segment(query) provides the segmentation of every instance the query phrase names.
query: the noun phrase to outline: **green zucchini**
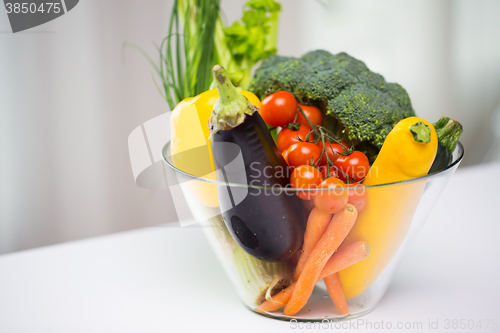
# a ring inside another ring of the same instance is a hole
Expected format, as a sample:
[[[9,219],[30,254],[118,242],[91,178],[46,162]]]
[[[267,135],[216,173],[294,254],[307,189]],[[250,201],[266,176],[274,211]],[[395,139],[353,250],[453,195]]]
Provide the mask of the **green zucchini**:
[[[437,122],[433,124],[437,134],[438,138],[438,147],[435,159],[430,169],[429,174],[443,170],[451,163],[452,159],[453,152],[455,149],[458,141],[463,131],[462,125],[458,122],[450,118],[446,117],[441,117]]]

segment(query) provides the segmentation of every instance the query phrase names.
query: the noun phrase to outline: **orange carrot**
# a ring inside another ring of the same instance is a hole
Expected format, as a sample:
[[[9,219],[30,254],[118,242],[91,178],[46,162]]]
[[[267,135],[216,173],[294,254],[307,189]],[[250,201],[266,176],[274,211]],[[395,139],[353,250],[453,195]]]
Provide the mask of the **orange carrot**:
[[[346,315],[350,312],[343,292],[338,273],[333,274],[328,276],[324,278],[324,281],[331,299],[335,305],[337,309],[341,315]]]
[[[316,208],[313,208],[308,218],[306,229],[304,236],[304,241],[300,257],[294,273],[294,281],[297,281],[303,268],[307,258],[317,243],[321,238],[325,232],[332,217],[332,215],[323,213]]]
[[[363,241],[358,241],[335,253],[328,261],[320,275],[318,281],[328,276],[336,273],[358,262],[368,256],[370,252],[368,245]],[[289,302],[295,286],[295,282],[272,297],[272,300],[266,300],[260,305],[258,310],[262,312],[263,311],[271,312],[277,310]]]
[[[367,257],[370,253],[370,249],[367,243],[363,241],[358,241],[353,243],[341,250],[336,253],[330,258],[320,274],[318,281],[329,275],[334,274],[358,262]]]
[[[294,315],[304,307],[313,291],[315,285],[321,273],[327,262],[343,241],[351,229],[355,222],[357,217],[357,210],[353,205],[347,204],[343,209],[334,215],[325,233],[313,250],[307,259],[302,273],[297,281],[291,298],[284,310],[284,315]]]
[[[295,282],[288,287],[282,290],[275,295],[274,296],[273,295],[271,300],[267,300],[262,303],[257,310],[257,311],[262,312],[271,312],[276,310],[287,304],[292,295]]]

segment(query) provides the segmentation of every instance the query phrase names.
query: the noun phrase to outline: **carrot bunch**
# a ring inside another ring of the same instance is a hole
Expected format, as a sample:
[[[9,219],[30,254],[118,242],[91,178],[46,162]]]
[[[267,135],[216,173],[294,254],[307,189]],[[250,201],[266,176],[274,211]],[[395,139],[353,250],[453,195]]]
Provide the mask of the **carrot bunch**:
[[[305,305],[310,297],[317,282],[323,279],[331,298],[337,309],[343,315],[347,315],[349,311],[339,279],[338,272],[364,259],[370,252],[368,245],[362,241],[355,242],[335,253],[355,223],[357,216],[357,210],[353,205],[347,204],[344,208],[332,216],[324,213],[315,208],[311,211],[307,223],[303,247],[294,275],[294,283],[276,294],[270,299],[265,301],[257,309],[262,312],[271,312],[285,306],[284,314],[291,316],[300,311]]]

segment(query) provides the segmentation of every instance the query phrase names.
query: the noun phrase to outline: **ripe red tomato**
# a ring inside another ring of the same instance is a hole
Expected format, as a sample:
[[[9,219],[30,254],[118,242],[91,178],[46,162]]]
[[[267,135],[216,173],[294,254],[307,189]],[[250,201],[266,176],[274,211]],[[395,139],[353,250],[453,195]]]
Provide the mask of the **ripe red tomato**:
[[[303,110],[307,117],[314,125],[318,125],[319,126],[321,125],[323,120],[323,116],[321,112],[318,108],[314,106],[310,106],[299,104],[299,105]],[[311,125],[309,124],[300,111],[297,119],[297,123],[298,122],[306,126],[307,128],[312,129]]]
[[[289,164],[290,166],[288,159],[288,154],[290,149],[288,147],[286,150],[282,151],[282,155],[288,166]]]
[[[301,126],[298,131],[294,131],[285,126],[278,135],[277,146],[280,152],[282,152],[292,145],[294,143],[301,142],[298,140],[298,136],[304,142],[309,130],[305,126]]]
[[[326,146],[326,153],[328,154],[328,158],[333,162],[335,162],[340,153],[341,154],[345,154],[344,153],[348,148],[347,144],[341,141],[341,143],[329,143],[329,140],[325,140]],[[324,153],[322,157],[321,158],[320,164],[325,165],[327,164],[327,160],[325,154]],[[320,147],[320,153],[323,149],[323,143],[321,139],[318,143],[319,149]]]
[[[289,166],[297,167],[301,165],[310,165],[312,160],[314,164],[317,161],[320,155],[320,151],[318,146],[316,144],[307,142],[300,142],[292,144],[289,148],[288,157]]]
[[[282,151],[281,154],[285,160],[286,164],[288,164],[290,167],[290,163],[288,163],[288,154],[290,151],[290,147],[288,147],[288,148]]]
[[[279,91],[268,96],[263,99],[261,107],[259,110],[261,116],[266,123],[272,126],[284,126],[289,123],[293,121],[298,110],[297,102],[295,98],[291,93],[284,91]]]
[[[368,198],[368,190],[358,183],[349,183],[351,184],[346,184],[347,187],[353,187],[353,189],[349,191],[349,196],[348,203],[349,203],[356,207],[357,211],[360,212],[366,205]]]
[[[339,178],[338,175],[338,171],[333,166],[329,168],[329,172],[328,174],[328,169],[326,165],[321,165],[320,163],[320,165],[318,168],[321,172],[323,176],[323,178],[333,177],[334,178]]]
[[[346,189],[338,190],[333,189],[345,187],[345,184],[339,179],[330,177],[322,181],[319,186],[319,190],[313,195],[313,201],[316,208],[321,211],[328,214],[334,214],[341,210],[348,203],[349,195],[348,191]],[[322,189],[332,189],[330,190],[320,190]]]
[[[290,183],[293,188],[310,189],[315,189],[321,183],[322,179],[322,175],[320,171],[316,168],[312,166],[308,165],[301,165],[294,169],[290,178]],[[299,197],[304,200],[311,200],[312,196],[310,191],[299,191],[301,192],[296,192]]]
[[[359,182],[363,180],[368,172],[369,168],[369,163],[368,159],[365,154],[359,151],[354,151],[348,156],[339,155],[335,163],[335,164],[341,171],[349,176],[352,181]],[[343,173],[339,173],[339,177],[346,182],[346,178]]]

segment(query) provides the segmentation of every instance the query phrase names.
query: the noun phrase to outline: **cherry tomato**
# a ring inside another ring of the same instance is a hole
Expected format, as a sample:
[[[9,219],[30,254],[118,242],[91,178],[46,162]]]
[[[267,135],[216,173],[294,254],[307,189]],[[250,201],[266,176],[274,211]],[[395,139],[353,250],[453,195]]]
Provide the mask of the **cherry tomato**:
[[[313,106],[308,106],[300,104],[299,104],[309,120],[315,125],[321,125],[323,120],[323,116],[321,112],[317,107]],[[312,128],[309,123],[299,111],[299,113],[296,121],[306,126],[307,128],[312,129]]]
[[[328,174],[328,170],[327,166],[325,165],[320,165],[318,168],[321,172],[323,176],[323,178],[333,177],[334,178],[339,178],[337,168],[336,170],[333,166],[329,168],[330,169]]]
[[[309,131],[305,126],[301,126],[298,131],[294,131],[285,126],[278,135],[277,146],[280,152],[284,151],[294,143],[300,142],[298,138],[304,141]]]
[[[329,143],[329,140],[325,140],[326,146],[326,155],[327,153],[329,159],[333,162],[335,162],[339,154],[344,154],[344,151],[348,149],[348,145],[343,142],[339,143]],[[324,153],[322,157],[321,158],[320,164],[325,165],[327,164],[327,160],[325,154]],[[318,143],[319,149],[320,147],[320,153],[323,149],[323,143],[321,139]]]
[[[314,164],[317,161],[320,155],[320,151],[318,146],[316,144],[307,142],[299,142],[293,144],[289,147],[288,160],[290,166],[297,167],[301,165],[311,165],[311,158]]]
[[[334,214],[341,210],[348,203],[349,195],[348,191],[346,189],[340,190],[333,190],[336,188],[341,188],[346,186],[340,179],[330,177],[322,181],[319,186],[319,190],[313,195],[313,201],[316,208],[321,211],[328,214]],[[330,190],[320,190],[322,189],[332,189]]]
[[[282,155],[288,165],[290,165],[288,159],[288,155],[290,150],[288,147],[286,150],[282,151]]]
[[[301,165],[294,169],[290,178],[290,181],[292,188],[311,189],[315,189],[321,183],[322,179],[322,175],[320,171],[316,168],[312,166],[308,165]],[[311,191],[302,191],[300,192],[296,192],[299,197],[304,200],[308,200],[312,199]]]
[[[336,161],[335,160],[335,165],[344,173],[348,175],[352,181],[358,182],[364,179],[369,169],[369,163],[368,159],[364,153],[358,151],[354,151],[348,156],[339,155]],[[346,178],[343,173],[339,173],[339,177],[346,182]]]
[[[260,114],[264,121],[268,124],[272,126],[284,126],[289,123],[293,121],[298,110],[298,106],[295,97],[291,93],[284,91],[280,91],[270,95],[263,99],[262,103],[260,110]]]
[[[360,212],[366,205],[368,198],[368,196],[367,189],[362,187],[362,185],[358,183],[349,183],[351,184],[346,184],[347,187],[353,187],[353,189],[349,191],[349,196],[348,203],[349,203],[356,207],[357,211]]]

